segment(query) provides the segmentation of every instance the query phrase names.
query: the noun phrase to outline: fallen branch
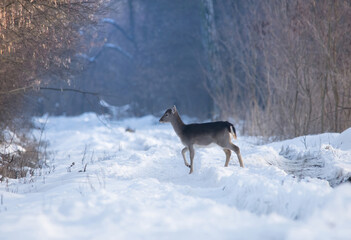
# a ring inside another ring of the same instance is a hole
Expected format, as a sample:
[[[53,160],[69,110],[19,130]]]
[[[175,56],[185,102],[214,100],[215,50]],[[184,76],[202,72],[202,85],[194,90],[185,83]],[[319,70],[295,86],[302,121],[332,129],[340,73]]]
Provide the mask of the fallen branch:
[[[58,88],[50,87],[32,86],[25,86],[27,87],[23,87],[15,89],[14,89],[7,91],[2,91],[1,90],[0,95],[4,95],[13,94],[24,92],[32,90],[34,91],[43,90],[48,90],[64,92],[75,92],[83,94],[93,95],[96,96],[100,96],[101,94],[97,92],[84,91],[82,90],[70,88]]]

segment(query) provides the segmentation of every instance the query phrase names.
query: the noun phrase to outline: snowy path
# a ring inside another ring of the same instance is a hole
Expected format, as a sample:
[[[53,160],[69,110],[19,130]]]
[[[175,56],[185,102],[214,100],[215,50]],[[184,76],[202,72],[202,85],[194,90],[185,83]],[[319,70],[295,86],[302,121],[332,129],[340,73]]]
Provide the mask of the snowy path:
[[[113,123],[109,129],[101,123],[94,114],[86,114],[79,117],[70,118],[58,117],[49,119],[45,134],[50,143],[50,150],[55,152],[51,167],[38,172],[35,177],[0,184],[1,203],[0,208],[0,239],[348,239],[351,234],[351,184],[343,184],[335,188],[329,187],[349,179],[351,170],[351,129],[342,134],[324,134],[258,146],[253,144],[254,138],[240,137],[236,144],[240,147],[246,168],[239,168],[236,157],[232,156],[229,168],[223,168],[225,157],[223,151],[216,148],[200,149],[196,150],[194,174],[189,175],[180,153],[182,147],[170,125],[160,125],[155,118],[130,119]],[[126,126],[135,129],[135,133],[125,132]]]

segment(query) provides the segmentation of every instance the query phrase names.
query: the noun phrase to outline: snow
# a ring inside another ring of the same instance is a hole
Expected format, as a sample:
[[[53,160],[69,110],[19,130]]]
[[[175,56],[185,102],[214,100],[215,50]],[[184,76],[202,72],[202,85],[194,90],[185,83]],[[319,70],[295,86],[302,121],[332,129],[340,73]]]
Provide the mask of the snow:
[[[102,22],[106,23],[115,24],[116,24],[116,21],[114,19],[108,18],[103,18]]]
[[[130,53],[126,51],[122,48],[119,46],[115,44],[109,43],[105,43],[104,46],[106,48],[110,48],[116,50],[120,52],[129,58],[132,59],[133,57]]]
[[[347,150],[351,149],[351,127],[340,134],[337,138],[335,144],[335,146],[341,149],[342,150]]]
[[[104,117],[89,113],[76,117],[48,117],[44,136],[50,142],[51,160],[48,167],[37,171],[35,176],[0,183],[0,239],[349,239],[351,232],[351,186],[347,181],[351,175],[351,129],[340,134],[332,133],[303,137],[262,145],[255,145],[252,137],[239,136],[235,143],[240,147],[245,166],[241,169],[234,153],[228,168],[224,168],[225,156],[220,148],[196,149],[194,174],[188,175],[189,169],[184,165],[181,153],[182,145],[169,124],[159,124],[157,118],[150,116],[106,122]],[[126,131],[128,127],[136,132]],[[47,121],[43,118],[37,121]]]
[[[0,143],[0,153],[5,154],[18,154],[18,152],[24,152],[26,151],[23,147],[19,145],[20,141],[19,137],[15,133],[8,129],[5,129],[3,132],[3,136],[6,143]],[[1,155],[0,157],[1,159]]]

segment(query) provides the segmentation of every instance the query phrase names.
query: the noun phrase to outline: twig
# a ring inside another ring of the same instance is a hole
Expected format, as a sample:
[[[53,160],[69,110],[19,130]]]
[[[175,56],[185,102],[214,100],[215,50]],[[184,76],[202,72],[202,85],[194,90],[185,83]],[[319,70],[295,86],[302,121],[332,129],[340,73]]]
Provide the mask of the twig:
[[[24,92],[28,90],[48,90],[64,92],[75,92],[83,94],[93,95],[96,96],[100,96],[101,94],[97,92],[84,91],[82,90],[70,88],[63,88],[45,87],[37,86],[31,85],[33,86],[28,86],[10,90],[8,91],[1,91],[0,94],[1,95],[16,94],[14,93]]]

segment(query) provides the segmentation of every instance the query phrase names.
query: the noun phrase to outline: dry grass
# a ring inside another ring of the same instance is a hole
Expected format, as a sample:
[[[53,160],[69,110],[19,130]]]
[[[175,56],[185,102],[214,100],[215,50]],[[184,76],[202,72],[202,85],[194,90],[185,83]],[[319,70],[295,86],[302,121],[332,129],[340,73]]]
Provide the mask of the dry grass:
[[[13,151],[8,151],[5,153],[0,153],[0,181],[3,181],[7,178],[13,178],[13,179],[26,177],[27,176],[33,176],[36,169],[40,168],[45,167],[48,154],[47,154],[46,150],[47,146],[47,142],[41,140],[39,141],[27,136],[23,136],[15,141],[12,138],[11,141],[6,143],[2,138],[2,145],[7,144],[7,146],[13,145],[20,146],[17,150]]]

